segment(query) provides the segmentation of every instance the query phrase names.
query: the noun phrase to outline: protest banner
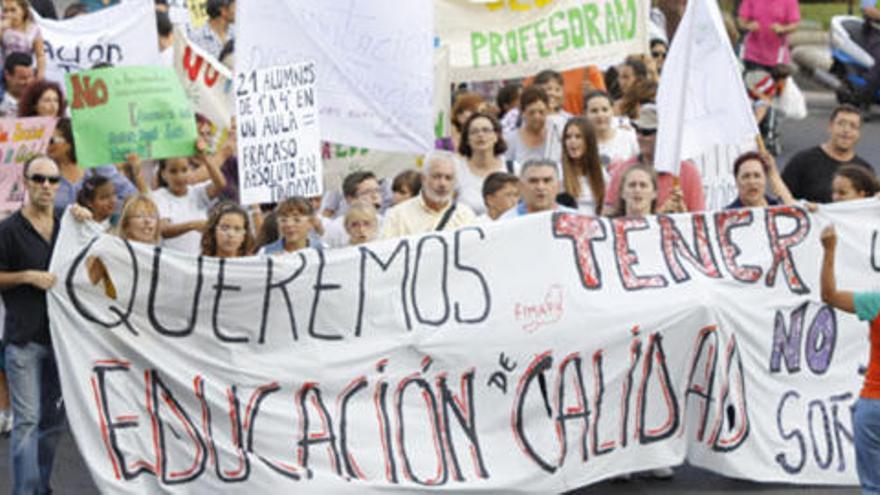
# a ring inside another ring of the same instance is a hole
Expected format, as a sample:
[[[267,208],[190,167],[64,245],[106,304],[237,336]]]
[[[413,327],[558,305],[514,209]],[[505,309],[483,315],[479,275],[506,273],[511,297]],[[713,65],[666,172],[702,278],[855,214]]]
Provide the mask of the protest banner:
[[[211,144],[214,149],[219,149],[228,137],[232,116],[232,74],[229,69],[187,38],[183,29],[174,27],[174,69],[194,112],[204,116],[211,124]]]
[[[603,66],[620,62],[629,54],[648,52],[649,3],[641,0],[502,0],[491,2],[470,2],[458,0],[435,0],[436,33],[441,44],[450,47],[451,79],[458,82],[509,79],[531,76],[545,69],[561,71],[593,64]]]
[[[91,239],[65,218],[50,269],[60,281],[48,294],[52,338],[71,428],[98,487],[107,492],[313,492],[415,491],[433,487],[454,491],[556,493],[619,474],[678,464],[684,461],[730,476],[761,481],[827,485],[856,483],[850,412],[862,380],[858,370],[868,358],[868,326],[819,302],[820,230],[831,220],[840,234],[837,265],[839,287],[863,290],[875,285],[880,267],[876,261],[878,230],[863,227],[880,213],[880,202],[869,200],[830,206],[813,215],[796,206],[637,218],[597,218],[566,212],[535,214],[511,221],[390,240],[337,250],[303,250],[288,256],[235,259],[198,258],[101,234]],[[117,290],[114,300],[89,280],[86,266],[93,257],[101,258]]]
[[[429,0],[411,0],[404,2],[394,0],[323,2],[304,0],[237,0],[236,79],[259,68],[314,60],[319,71],[321,138],[326,141],[384,151],[423,152],[433,147],[433,54],[432,11]]]
[[[57,120],[51,117],[28,117],[24,118],[6,118],[0,119],[0,211],[10,211],[18,209],[24,200],[26,190],[23,181],[23,164],[34,155],[45,153],[50,139],[52,137]]]
[[[154,3],[149,0],[131,0],[96,12],[66,20],[35,19],[44,39],[46,59],[46,79],[55,81],[63,85],[66,74],[87,70],[99,63],[106,63],[115,66],[158,65],[160,61]]]
[[[91,167],[124,162],[128,153],[137,153],[141,159],[157,159],[192,155],[195,150],[196,133],[194,115],[173,69],[157,67],[120,67],[86,71],[66,76],[66,86],[71,102],[70,109],[74,135],[77,145],[77,162],[79,166]]]
[[[256,69],[248,74],[239,74],[236,86],[238,164],[239,192],[242,204],[273,203],[292,196],[308,197],[319,196],[323,191],[323,175],[316,95],[317,71],[315,62]]]

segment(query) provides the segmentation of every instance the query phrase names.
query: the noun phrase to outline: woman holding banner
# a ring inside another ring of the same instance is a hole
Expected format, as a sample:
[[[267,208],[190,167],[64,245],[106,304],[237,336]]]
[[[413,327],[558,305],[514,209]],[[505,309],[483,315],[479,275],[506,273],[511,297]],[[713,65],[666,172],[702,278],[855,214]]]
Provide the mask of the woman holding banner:
[[[794,204],[796,201],[784,183],[772,158],[769,154],[761,154],[757,152],[747,152],[738,157],[734,162],[733,168],[738,194],[738,198],[724,209],[729,209],[772,206],[782,204]],[[766,194],[768,179],[775,197]]]
[[[839,310],[857,315],[860,320],[870,322],[870,358],[862,390],[853,410],[853,439],[855,444],[857,472],[863,493],[880,493],[880,291],[863,292],[842,291],[837,289],[834,265],[837,238],[834,226],[828,226],[823,230],[821,237],[824,253],[821,271],[821,294],[823,302]]]
[[[206,256],[212,256],[226,258],[247,256],[251,254],[254,244],[248,213],[240,205],[230,202],[222,202],[212,209],[206,228],[202,236],[201,245],[201,255]]]

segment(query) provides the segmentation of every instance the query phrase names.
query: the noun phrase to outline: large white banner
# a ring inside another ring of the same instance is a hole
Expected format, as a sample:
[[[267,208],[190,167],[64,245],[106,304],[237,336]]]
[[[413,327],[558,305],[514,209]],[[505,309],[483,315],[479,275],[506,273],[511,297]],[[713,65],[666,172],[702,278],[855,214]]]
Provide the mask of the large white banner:
[[[108,63],[114,66],[159,65],[160,61],[154,3],[150,0],[132,0],[91,14],[60,21],[36,18],[44,39],[47,65],[46,78],[58,82],[64,87],[64,74],[90,69],[97,63]]]
[[[433,148],[433,56],[432,11],[429,0],[394,0],[317,2],[308,0],[239,0],[237,4],[236,77],[241,78],[254,69],[313,60],[318,68],[318,88],[322,137],[326,141],[387,151],[421,152]]]
[[[50,321],[68,415],[75,439],[98,486],[106,493],[222,493],[412,491],[432,487],[460,491],[556,493],[623,473],[688,462],[730,476],[762,481],[829,485],[856,483],[850,408],[856,400],[868,354],[867,325],[819,303],[819,231],[832,220],[840,233],[838,285],[865,290],[877,281],[877,230],[866,229],[880,214],[880,205],[875,200],[834,206],[816,216],[794,207],[608,220],[567,213],[534,215],[507,222],[332,251],[305,250],[286,257],[234,259],[197,258],[100,234],[90,240],[66,218],[51,266],[60,283],[49,294]],[[100,258],[115,287],[116,299],[107,298],[103,284],[90,282],[86,266]]]
[[[459,82],[504,79],[530,76],[546,69],[564,70],[594,64],[602,66],[619,62],[631,54],[648,52],[649,1],[641,0],[500,0],[492,2],[473,2],[461,0],[435,0],[436,32],[441,44],[450,46],[452,79]]]

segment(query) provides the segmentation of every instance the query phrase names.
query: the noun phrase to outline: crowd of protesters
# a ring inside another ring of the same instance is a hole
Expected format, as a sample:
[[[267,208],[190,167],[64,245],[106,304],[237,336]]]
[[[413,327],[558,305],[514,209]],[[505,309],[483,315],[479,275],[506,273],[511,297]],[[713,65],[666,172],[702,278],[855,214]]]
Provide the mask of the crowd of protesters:
[[[41,116],[59,118],[46,155],[34,157],[23,166],[27,201],[0,224],[0,286],[6,306],[4,352],[0,352],[0,394],[0,433],[12,432],[12,478],[16,493],[48,493],[52,459],[64,416],[50,339],[45,293],[57,280],[47,269],[62,212],[69,207],[78,220],[96,222],[103,229],[133,241],[164,246],[187,254],[223,257],[278,256],[304,249],[336,249],[383,239],[508,220],[533,213],[560,210],[615,217],[705,211],[704,184],[697,167],[689,161],[682,162],[677,176],[654,169],[654,153],[658,124],[657,89],[669,43],[663,28],[652,38],[650,54],[634,54],[604,73],[593,67],[562,73],[546,70],[525,81],[504,81],[496,94],[481,94],[462,85],[454,93],[451,115],[452,133],[424,156],[422,170],[405,170],[384,178],[365,170],[346,176],[340,190],[309,198],[293,197],[271,205],[242,206],[238,203],[234,134],[220,147],[201,137],[194,145],[195,155],[143,163],[135,154],[122,163],[87,169],[77,166],[76,145],[63,91],[56,83],[43,80],[46,64],[42,38],[26,0],[4,0],[0,51],[3,57],[3,91],[0,113],[5,116]],[[809,205],[875,196],[880,188],[873,169],[880,157],[859,157],[854,150],[861,136],[862,115],[856,107],[840,106],[830,116],[827,141],[796,154],[781,173],[769,153],[749,152],[737,158],[732,167],[739,195],[727,208],[762,207],[808,201]],[[771,9],[768,2],[744,0],[738,14],[739,27],[745,32],[745,66],[764,70],[787,58],[786,35],[798,25],[797,1],[785,2],[788,10]],[[234,0],[208,0],[208,22],[191,36],[210,53],[231,64],[234,44]],[[832,272],[823,272],[823,298],[877,324],[877,297],[838,295]],[[167,52],[171,35],[165,2],[157,0],[160,45]],[[115,289],[98,259],[89,265],[89,276],[109,292]],[[72,4],[65,13],[68,18],[116,1]],[[880,465],[878,458],[860,454],[860,478],[873,484],[879,473],[863,472],[864,461]],[[833,236],[826,234],[826,266],[833,267]],[[655,476],[671,477],[671,469],[660,469]]]

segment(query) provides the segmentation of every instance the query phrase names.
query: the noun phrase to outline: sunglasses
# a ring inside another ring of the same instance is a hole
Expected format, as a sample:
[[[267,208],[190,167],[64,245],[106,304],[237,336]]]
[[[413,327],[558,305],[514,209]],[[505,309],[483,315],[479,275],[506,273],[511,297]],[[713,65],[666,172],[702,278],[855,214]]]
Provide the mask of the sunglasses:
[[[655,135],[657,133],[657,129],[645,129],[636,127],[635,130],[639,135],[646,136],[646,137]]]
[[[61,177],[56,175],[33,174],[27,177],[29,181],[39,184],[43,184],[47,182],[53,185],[60,183]]]

